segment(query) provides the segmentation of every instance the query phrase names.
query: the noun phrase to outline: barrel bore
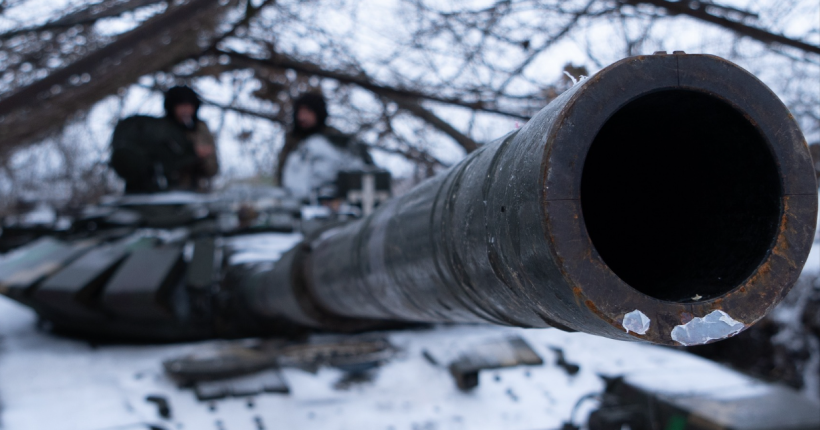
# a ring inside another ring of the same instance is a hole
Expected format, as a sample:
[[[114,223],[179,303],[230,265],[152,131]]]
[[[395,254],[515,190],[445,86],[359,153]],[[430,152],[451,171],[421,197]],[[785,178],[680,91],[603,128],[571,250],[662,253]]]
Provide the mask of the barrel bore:
[[[585,161],[581,189],[581,200],[586,228],[595,248],[612,271],[630,286],[651,297],[669,301],[687,301],[694,297],[709,299],[731,291],[753,273],[773,246],[781,213],[781,187],[776,163],[766,142],[752,123],[727,103],[706,94],[683,90],[669,90],[650,94],[634,100],[615,113],[603,126],[593,141]]]

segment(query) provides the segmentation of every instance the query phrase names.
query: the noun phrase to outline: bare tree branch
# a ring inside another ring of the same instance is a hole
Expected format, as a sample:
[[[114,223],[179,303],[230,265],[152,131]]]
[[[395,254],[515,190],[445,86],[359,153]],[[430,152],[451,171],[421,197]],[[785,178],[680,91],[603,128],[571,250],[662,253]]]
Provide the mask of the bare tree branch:
[[[204,105],[208,105],[216,107],[222,110],[231,111],[244,115],[266,120],[277,123],[282,125],[286,125],[286,123],[281,117],[237,106],[229,104],[223,104],[203,98],[202,103]]]
[[[439,117],[429,110],[420,105],[416,100],[409,100],[405,98],[395,96],[389,97],[399,105],[399,107],[413,114],[446,134],[452,138],[468,153],[478,149],[479,145],[471,138],[463,134],[450,124]]]
[[[131,11],[146,6],[159,3],[165,0],[128,0],[124,1],[112,1],[105,3],[92,5],[53,21],[36,27],[24,28],[15,30],[0,34],[0,40],[7,40],[20,35],[31,32],[37,32],[69,28],[73,26],[91,24],[101,19],[118,16],[126,12]]]
[[[767,44],[774,43],[792,47],[802,50],[808,53],[820,54],[820,46],[814,45],[778,34],[710,13],[708,8],[713,5],[703,2],[656,0],[620,0],[624,3],[632,5],[647,4],[665,9],[668,13],[686,15],[702,21],[718,25],[740,35],[747,36]]]
[[[364,145],[368,148],[373,150],[380,151],[391,154],[400,155],[406,159],[412,161],[425,165],[434,165],[440,167],[448,167],[450,166],[427,153],[414,149],[403,150],[405,149],[391,148],[375,145]]]
[[[87,109],[104,97],[114,93],[120,88],[135,82],[141,76],[174,64],[200,50],[198,43],[203,30],[211,32],[224,6],[219,6],[219,0],[192,0],[186,4],[172,8],[120,37],[114,42],[26,87],[0,100],[0,155],[14,147],[46,136],[62,127],[67,118]]]
[[[214,54],[228,56],[234,62],[250,67],[255,65],[278,69],[290,69],[310,75],[333,79],[343,83],[354,84],[360,87],[385,96],[393,96],[434,101],[456,106],[527,120],[529,117],[514,112],[491,108],[492,101],[478,100],[471,102],[459,99],[442,97],[415,89],[396,87],[376,83],[365,75],[353,75],[348,73],[325,69],[321,66],[313,63],[298,60],[282,55],[275,55],[269,59],[255,58],[235,51],[215,50]]]

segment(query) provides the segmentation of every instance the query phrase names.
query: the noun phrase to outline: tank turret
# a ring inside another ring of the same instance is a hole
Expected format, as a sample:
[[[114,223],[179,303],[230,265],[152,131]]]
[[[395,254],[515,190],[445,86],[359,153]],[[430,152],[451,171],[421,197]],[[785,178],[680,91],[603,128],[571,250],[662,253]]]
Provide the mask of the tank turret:
[[[56,329],[92,336],[162,340],[259,335],[305,329],[360,331],[401,323],[487,323],[526,327],[552,327],[613,338],[671,345],[701,345],[737,334],[765,316],[795,283],[811,247],[818,207],[813,165],[801,131],[783,103],[760,81],[740,67],[712,55],[661,54],[626,58],[577,83],[516,131],[482,147],[446,171],[385,202],[366,217],[349,204],[334,212],[323,206],[303,206],[277,189],[232,191],[216,195],[167,194],[128,196],[90,210],[58,235],[44,236],[6,254],[0,262],[0,292],[32,307]],[[353,190],[359,201],[376,202],[374,191]]]

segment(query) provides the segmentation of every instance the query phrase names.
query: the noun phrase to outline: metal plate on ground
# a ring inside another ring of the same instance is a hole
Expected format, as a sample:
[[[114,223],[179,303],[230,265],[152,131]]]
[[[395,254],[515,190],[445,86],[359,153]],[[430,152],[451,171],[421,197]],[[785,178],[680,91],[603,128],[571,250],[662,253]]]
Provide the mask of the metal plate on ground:
[[[278,369],[269,369],[264,371],[246,375],[214,381],[204,381],[196,383],[194,390],[197,398],[201,401],[219,399],[229,396],[238,397],[242,397],[255,396],[264,393],[288,393],[289,389],[287,384]]]

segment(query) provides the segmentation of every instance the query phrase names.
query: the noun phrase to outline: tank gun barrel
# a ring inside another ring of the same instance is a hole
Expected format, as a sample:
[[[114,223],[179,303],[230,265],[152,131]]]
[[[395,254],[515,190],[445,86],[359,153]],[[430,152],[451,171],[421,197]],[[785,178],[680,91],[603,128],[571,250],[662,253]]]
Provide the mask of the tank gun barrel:
[[[677,54],[626,58],[575,84],[518,130],[475,151],[454,167],[384,204],[371,216],[324,231],[290,252],[271,272],[260,275],[243,291],[252,313],[332,328],[348,322],[373,319],[432,322],[481,322],[526,327],[555,327],[613,338],[675,345],[704,343],[736,334],[765,316],[796,282],[811,247],[817,210],[817,193],[811,159],[799,127],[783,103],[762,82],[738,66],[714,56]]]
[[[613,338],[673,345],[698,345],[735,335],[764,317],[795,284],[812,246],[817,212],[817,192],[811,156],[796,121],[776,95],[755,77],[732,63],[714,56],[677,54],[628,57],[575,84],[513,133],[483,146],[446,171],[381,204],[370,216],[344,223],[334,223],[329,208],[325,218],[299,220],[296,214],[309,212],[279,188],[241,198],[270,206],[256,224],[255,208],[235,209],[236,197],[166,194],[125,196],[116,203],[90,209],[59,235],[20,225],[16,231],[4,224],[0,249],[15,249],[0,259],[0,292],[31,307],[57,330],[88,336],[165,340],[266,335],[310,327],[340,332],[384,328],[384,322],[487,323],[525,327],[553,327]]]

